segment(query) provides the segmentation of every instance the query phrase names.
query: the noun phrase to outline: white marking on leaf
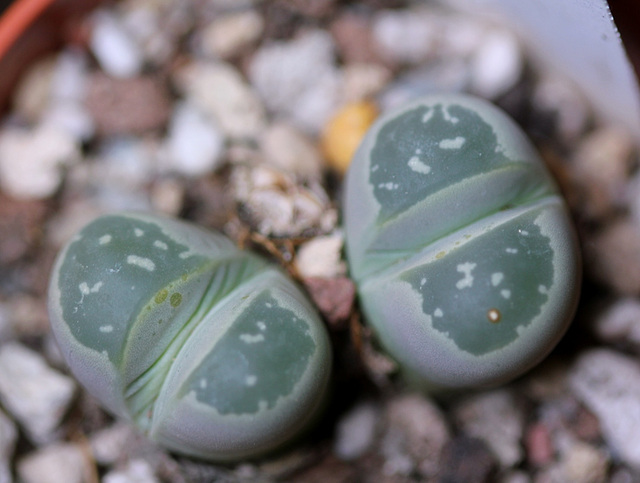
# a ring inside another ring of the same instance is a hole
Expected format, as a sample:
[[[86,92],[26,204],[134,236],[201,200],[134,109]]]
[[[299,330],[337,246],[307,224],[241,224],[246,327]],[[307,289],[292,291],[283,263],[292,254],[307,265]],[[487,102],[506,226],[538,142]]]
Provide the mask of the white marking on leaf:
[[[250,387],[255,386],[258,380],[257,376],[253,375],[247,375],[245,379],[245,384]]]
[[[511,295],[511,291],[507,289],[504,289],[500,291],[501,296],[506,299],[509,299]]]
[[[153,245],[158,248],[163,250],[167,250],[168,249],[168,245],[166,243],[159,240],[155,240]]]
[[[392,191],[398,188],[399,186],[397,183],[389,182],[385,183],[380,183],[378,186],[379,188],[384,189],[391,191]]]
[[[249,334],[241,334],[239,337],[244,343],[249,344],[258,343],[264,341],[265,339],[263,334],[255,334],[257,335]]]
[[[112,236],[108,234],[101,236],[98,241],[100,245],[105,245],[111,242],[112,238]]]
[[[506,248],[506,252],[510,254],[516,254],[518,253],[518,249],[516,248]]]
[[[99,331],[102,333],[109,333],[113,332],[114,329],[112,325],[104,325],[99,327]]]
[[[491,275],[491,282],[494,287],[500,284],[504,278],[504,274],[501,272],[496,272]]]
[[[144,231],[142,229],[136,228],[135,227],[134,232],[136,237],[140,237],[144,235]]]
[[[456,287],[460,290],[464,288],[471,287],[473,283],[474,278],[471,274],[472,270],[478,265],[476,263],[466,262],[457,266],[457,271],[464,274],[464,277],[456,283]]]
[[[134,255],[129,255],[127,258],[127,262],[128,264],[137,266],[151,272],[155,270],[155,263],[151,260],[147,258]]]
[[[443,312],[440,308],[436,308],[433,315],[436,317],[443,317]]]
[[[417,156],[413,156],[408,162],[408,165],[412,171],[423,174],[427,174],[431,172],[431,167],[420,160]]]
[[[452,139],[444,139],[440,141],[439,146],[441,149],[450,150],[454,150],[459,149],[465,144],[466,140],[463,136],[459,136]]]
[[[433,108],[431,108],[423,115],[422,120],[423,123],[428,123],[431,119],[433,116],[434,112]]]

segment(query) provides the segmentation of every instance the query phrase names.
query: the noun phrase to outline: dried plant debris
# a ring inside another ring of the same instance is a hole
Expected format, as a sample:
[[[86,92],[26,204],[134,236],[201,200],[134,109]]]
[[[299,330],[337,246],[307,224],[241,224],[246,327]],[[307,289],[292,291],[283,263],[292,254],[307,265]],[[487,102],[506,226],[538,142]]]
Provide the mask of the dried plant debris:
[[[514,32],[431,3],[396,0],[340,1],[128,0],[99,8],[70,37],[80,40],[33,64],[16,89],[11,110],[0,119],[0,480],[35,483],[267,481],[486,482],[570,481],[580,483],[640,480],[640,461],[634,415],[640,411],[640,198],[637,145],[630,134],[599,119],[575,87],[529,58]],[[569,333],[541,367],[498,389],[433,396],[402,383],[402,368],[382,350],[370,328],[345,262],[341,210],[344,197],[343,173],[361,125],[334,128],[336,116],[355,105],[383,114],[413,98],[438,91],[475,94],[500,106],[530,135],[567,200],[584,251],[583,298]],[[106,413],[73,379],[52,339],[45,312],[45,287],[54,255],[82,225],[102,214],[124,210],[163,213],[223,232],[242,248],[254,250],[284,270],[309,297],[327,329],[334,349],[334,388],[321,423],[296,445],[268,459],[223,466],[181,457],[152,445],[139,431]],[[347,152],[337,165],[326,154]]]

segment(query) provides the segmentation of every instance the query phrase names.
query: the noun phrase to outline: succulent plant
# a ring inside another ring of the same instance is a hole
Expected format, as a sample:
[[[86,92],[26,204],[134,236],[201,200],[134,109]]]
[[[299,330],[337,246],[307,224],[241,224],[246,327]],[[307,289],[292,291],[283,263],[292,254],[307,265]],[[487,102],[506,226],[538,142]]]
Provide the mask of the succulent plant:
[[[260,456],[289,442],[303,431],[320,411],[331,371],[331,351],[327,334],[312,306],[285,273],[255,255],[239,250],[225,237],[173,218],[139,214],[115,214],[97,218],[72,239],[58,256],[50,281],[49,308],[53,333],[71,370],[83,385],[111,412],[136,423],[151,439],[172,450],[189,456],[225,462]]]
[[[549,173],[520,129],[503,112],[481,99],[454,94],[427,97],[384,115],[371,127],[353,159],[346,179],[344,216],[347,256],[364,314],[381,343],[413,380],[433,389],[496,385],[512,379],[540,361],[558,342],[573,317],[580,288],[580,259],[575,234],[563,201]]]

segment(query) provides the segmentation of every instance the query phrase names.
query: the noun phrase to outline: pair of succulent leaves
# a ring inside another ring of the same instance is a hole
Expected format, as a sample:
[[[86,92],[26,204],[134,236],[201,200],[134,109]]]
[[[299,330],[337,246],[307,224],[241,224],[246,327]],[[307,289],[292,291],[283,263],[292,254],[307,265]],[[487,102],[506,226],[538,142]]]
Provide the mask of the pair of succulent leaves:
[[[344,214],[347,255],[363,312],[384,347],[414,381],[429,388],[454,388],[497,384],[517,376],[543,358],[565,331],[575,308],[579,286],[579,259],[574,235],[561,197],[530,143],[510,119],[487,102],[464,96],[440,96],[423,99],[383,116],[371,127],[355,157],[346,179]],[[218,461],[235,461],[268,453],[296,437],[318,416],[329,386],[332,356],[328,336],[318,315],[299,288],[280,270],[253,254],[240,251],[226,238],[178,220],[146,214],[115,214],[96,219],[71,240],[58,257],[51,281],[49,303],[53,332],[74,374],[111,412],[132,421],[165,447],[188,455]]]

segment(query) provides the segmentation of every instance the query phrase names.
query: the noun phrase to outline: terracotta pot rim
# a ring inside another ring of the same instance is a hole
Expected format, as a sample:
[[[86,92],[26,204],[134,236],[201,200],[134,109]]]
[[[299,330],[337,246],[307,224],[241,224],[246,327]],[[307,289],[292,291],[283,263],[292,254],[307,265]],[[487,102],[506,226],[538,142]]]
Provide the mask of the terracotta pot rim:
[[[15,0],[3,13],[0,17],[0,58],[2,58],[21,36],[26,29],[56,0]]]

